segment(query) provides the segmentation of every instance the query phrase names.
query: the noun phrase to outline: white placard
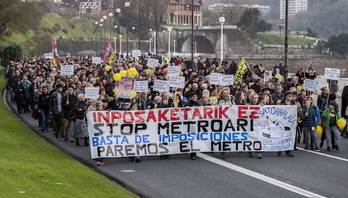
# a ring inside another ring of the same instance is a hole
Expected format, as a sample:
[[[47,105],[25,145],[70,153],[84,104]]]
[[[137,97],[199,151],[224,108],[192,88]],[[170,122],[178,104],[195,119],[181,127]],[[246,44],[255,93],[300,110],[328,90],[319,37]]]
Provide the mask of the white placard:
[[[92,57],[92,64],[100,64],[101,62],[101,57]]]
[[[62,76],[63,75],[74,75],[74,65],[62,65],[61,68],[60,72]]]
[[[132,55],[133,57],[137,57],[141,56],[141,51],[139,50],[132,50]]]
[[[310,79],[305,79],[304,82],[303,86],[305,90],[316,92],[319,90],[320,90],[320,83],[321,82]]]
[[[137,92],[147,92],[148,90],[148,81],[135,81],[134,86],[134,91]]]
[[[158,59],[148,59],[148,64],[147,65],[149,66],[158,67],[159,61]]]
[[[99,97],[99,87],[86,87],[85,90],[85,98],[88,99],[98,99]]]
[[[234,81],[234,75],[222,75],[221,85],[225,86],[232,85],[233,85]]]
[[[153,91],[164,92],[169,92],[169,81],[157,80],[155,80],[154,83]]]
[[[220,85],[222,80],[222,74],[218,73],[211,73],[210,76],[210,84],[213,85]]]
[[[325,68],[324,74],[324,78],[327,79],[335,80],[339,80],[340,73],[340,69],[330,68]]]
[[[168,71],[167,75],[170,76],[179,76],[180,74],[180,66],[170,66],[168,67]]]
[[[170,87],[179,88],[184,88],[185,84],[185,77],[181,76],[170,76],[169,81],[169,85]]]

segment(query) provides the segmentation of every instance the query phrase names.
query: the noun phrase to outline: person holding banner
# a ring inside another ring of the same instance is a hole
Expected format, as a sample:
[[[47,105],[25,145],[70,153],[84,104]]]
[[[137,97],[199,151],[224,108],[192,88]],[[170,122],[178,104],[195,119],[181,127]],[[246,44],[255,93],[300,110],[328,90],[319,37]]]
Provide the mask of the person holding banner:
[[[281,105],[295,105],[293,101],[292,100],[292,92],[288,91],[284,93],[284,100],[280,103],[278,104]],[[285,150],[286,156],[290,157],[294,157],[294,156],[291,152],[291,150],[287,150],[286,152]],[[278,150],[277,155],[280,157],[282,153],[283,152],[279,151]]]
[[[201,106],[197,101],[198,98],[196,93],[195,92],[191,92],[190,94],[189,101],[185,103],[185,105],[186,107]],[[196,158],[196,154],[195,152],[191,152],[190,154],[191,160],[195,160]]]
[[[331,148],[337,150],[339,150],[338,144],[339,138],[339,129],[337,125],[337,120],[341,119],[340,114],[338,109],[338,105],[335,101],[331,101],[329,105],[329,108],[326,108],[323,112],[321,117],[323,118],[323,126],[325,133],[326,137],[327,151],[331,151]],[[333,134],[334,143],[332,145],[331,140],[331,134]]]

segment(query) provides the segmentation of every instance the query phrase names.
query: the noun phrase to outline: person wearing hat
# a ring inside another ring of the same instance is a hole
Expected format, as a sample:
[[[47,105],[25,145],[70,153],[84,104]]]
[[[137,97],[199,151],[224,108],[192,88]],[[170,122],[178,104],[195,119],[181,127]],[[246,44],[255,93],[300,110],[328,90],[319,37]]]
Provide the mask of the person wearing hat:
[[[327,151],[331,151],[331,149],[339,150],[338,144],[339,138],[339,129],[337,125],[337,120],[341,118],[340,113],[338,109],[338,105],[335,101],[331,101],[329,104],[329,107],[324,110],[321,117],[323,118],[323,126],[326,137]],[[331,139],[331,134],[333,134],[333,139],[334,144],[332,144]]]

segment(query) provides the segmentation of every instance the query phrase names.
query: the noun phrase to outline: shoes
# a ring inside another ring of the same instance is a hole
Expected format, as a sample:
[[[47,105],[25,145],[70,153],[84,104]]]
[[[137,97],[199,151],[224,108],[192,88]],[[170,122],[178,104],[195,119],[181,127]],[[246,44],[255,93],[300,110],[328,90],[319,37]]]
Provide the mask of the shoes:
[[[142,160],[139,158],[137,158],[135,159],[136,163],[138,163]]]
[[[262,157],[261,153],[258,153],[258,159],[262,159]]]
[[[227,154],[225,153],[222,154],[222,159],[226,159],[227,158]]]
[[[338,145],[335,145],[335,150],[337,150],[338,152],[339,148]]]
[[[105,164],[101,161],[97,161],[96,165],[99,166],[103,166]]]
[[[320,150],[317,146],[315,149],[316,152],[319,152]]]
[[[281,155],[281,151],[278,151],[277,154],[280,158]]]
[[[196,156],[192,156],[191,159],[192,160],[196,160]]]
[[[309,148],[307,147],[305,147],[305,150],[309,150]]]
[[[130,161],[134,161],[135,159],[135,157],[130,157]]]
[[[294,155],[290,153],[288,153],[287,155],[286,153],[287,157],[294,157]]]
[[[45,129],[41,129],[42,133],[45,133]]]
[[[62,141],[64,141],[66,139],[62,137],[62,138],[59,139]]]
[[[335,150],[336,149],[336,145],[332,145],[332,149]]]
[[[330,147],[328,145],[327,147],[327,151],[331,151]]]
[[[250,157],[254,157],[253,156],[252,152],[249,152],[248,156]]]
[[[324,143],[325,142],[320,142],[320,143],[319,147],[322,148]]]

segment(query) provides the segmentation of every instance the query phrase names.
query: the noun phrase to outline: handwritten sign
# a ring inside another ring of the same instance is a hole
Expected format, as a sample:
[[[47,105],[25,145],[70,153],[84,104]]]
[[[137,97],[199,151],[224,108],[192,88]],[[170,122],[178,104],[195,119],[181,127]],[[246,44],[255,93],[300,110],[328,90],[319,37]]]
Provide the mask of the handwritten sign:
[[[74,65],[62,65],[61,68],[61,72],[60,70],[61,75],[74,75]]]
[[[324,74],[324,78],[327,79],[335,80],[339,80],[340,73],[340,69],[330,68],[325,68]]]
[[[303,86],[305,90],[316,92],[320,89],[320,83],[321,82],[310,79],[305,79],[304,82]]]
[[[98,99],[99,97],[99,87],[86,87],[85,90],[85,98],[88,99]]]
[[[169,81],[157,80],[155,80],[154,83],[153,91],[164,92],[169,92]]]
[[[179,76],[180,74],[180,66],[170,66],[168,67],[168,71],[167,75],[170,76]]]
[[[181,76],[170,76],[169,81],[169,85],[170,87],[179,88],[184,88],[185,84],[185,77]]]
[[[232,85],[233,85],[234,81],[234,75],[222,75],[221,85],[225,86]]]
[[[159,60],[157,59],[149,59],[148,62],[147,66],[148,65],[149,66],[158,67],[159,64]]]
[[[134,91],[137,92],[147,92],[148,90],[148,82],[146,81],[135,81],[134,86]]]
[[[218,73],[211,73],[210,76],[210,84],[213,85],[220,85],[222,80],[222,74]]]
[[[101,62],[101,57],[92,57],[92,64],[100,64]]]
[[[139,50],[132,50],[132,55],[133,57],[137,57],[141,56],[141,51]]]
[[[120,98],[132,98],[132,94],[134,83],[134,79],[124,79],[126,78],[119,80],[117,96]]]

